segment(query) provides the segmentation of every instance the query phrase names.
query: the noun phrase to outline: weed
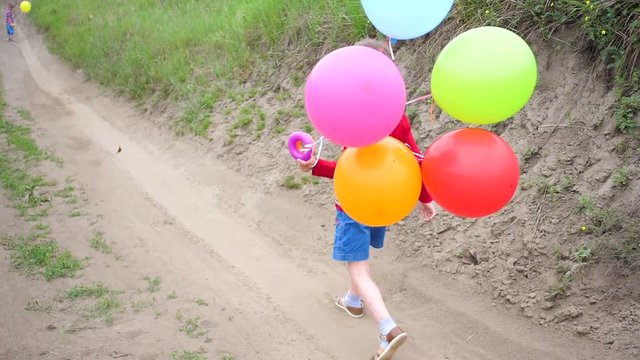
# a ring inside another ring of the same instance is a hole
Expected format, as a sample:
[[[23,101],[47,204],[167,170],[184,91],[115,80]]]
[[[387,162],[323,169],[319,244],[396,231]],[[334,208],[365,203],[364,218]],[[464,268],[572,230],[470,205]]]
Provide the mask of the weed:
[[[65,186],[64,188],[59,190],[54,193],[55,196],[62,198],[67,199],[73,196],[75,191],[75,187],[73,186]]]
[[[562,191],[571,191],[575,186],[575,181],[571,177],[567,175],[563,175],[560,179],[557,185],[561,192]]]
[[[464,257],[464,249],[460,249],[458,250],[454,253],[454,255],[455,257],[462,258]]]
[[[167,295],[167,299],[169,300],[176,299],[177,297],[177,295],[174,289],[173,291],[172,291]]]
[[[104,239],[104,233],[100,231],[94,230],[93,234],[90,240],[90,247],[102,253],[106,254],[110,254],[112,253],[112,249],[110,244]]]
[[[591,248],[587,246],[583,246],[579,248],[578,248],[574,254],[573,255],[574,258],[576,262],[583,263],[588,262],[591,258],[593,254]]]
[[[540,195],[547,195],[551,196],[552,199],[555,199],[560,192],[560,188],[556,185],[552,183],[549,179],[543,178],[539,178],[537,182],[537,190]]]
[[[592,224],[589,228],[590,232],[594,233],[596,235],[601,236],[605,234],[614,230],[620,230],[623,226],[623,218],[621,214],[616,211],[612,209],[607,209],[595,208],[590,215],[590,217]]]
[[[628,167],[620,167],[622,168],[615,169],[613,172],[613,184],[618,187],[624,188],[625,187],[630,183],[632,175],[632,170]]]
[[[578,212],[584,214],[589,214],[593,212],[595,207],[593,200],[591,198],[584,196],[579,196]]]
[[[197,338],[202,336],[206,334],[206,332],[200,329],[200,320],[198,316],[194,318],[190,318],[186,319],[183,325],[179,330],[179,331],[184,333],[188,336],[192,338]]]
[[[21,108],[17,111],[21,120],[26,121],[32,121],[33,119],[33,118],[31,114],[28,110]]]
[[[525,163],[526,162],[530,160],[539,154],[539,148],[535,147],[529,147],[525,152],[522,157]]]
[[[312,125],[308,123],[303,126],[303,131],[310,134],[311,133],[312,133],[314,129]]]
[[[50,235],[51,231],[50,226],[48,223],[37,223],[33,228],[33,230],[30,236],[33,239],[43,239]]]
[[[131,307],[135,314],[136,313],[141,312],[141,311],[154,305],[156,301],[155,298],[150,299],[135,301],[132,302]]]
[[[571,264],[568,262],[562,261],[564,262],[559,262],[554,268],[557,273],[563,276],[571,271]]]
[[[170,356],[171,360],[206,360],[206,359],[203,354],[207,353],[204,349],[199,349],[201,350],[193,351],[175,351],[170,354]]]
[[[617,154],[622,155],[627,151],[629,147],[625,141],[621,141],[617,143],[614,146],[614,150]]]
[[[565,295],[570,285],[563,277],[562,279],[558,280],[551,285],[546,292],[545,299],[550,301],[556,299]]]
[[[39,300],[33,299],[29,299],[26,306],[25,305],[25,310],[33,312],[44,312],[48,313],[52,311],[53,310],[53,306],[51,303],[43,304],[38,301]]]
[[[144,280],[146,280],[148,284],[147,289],[148,292],[153,293],[159,291],[160,287],[161,280],[160,277],[156,276],[155,278],[145,277]]]
[[[85,215],[85,212],[81,209],[72,209],[74,210],[70,211],[69,216],[73,218],[75,217],[79,217]]]
[[[74,257],[68,250],[60,251],[58,244],[54,241],[42,242],[34,242],[22,241],[15,246],[15,251],[11,256],[11,264],[17,269],[27,274],[33,274],[39,271],[47,281],[57,278],[74,276],[77,271],[83,267],[81,261]]]
[[[304,185],[296,179],[295,175],[287,175],[284,180],[283,182],[283,186],[287,189],[294,190],[301,189]]]
[[[111,294],[111,295],[98,298],[97,302],[86,309],[85,308],[84,316],[88,318],[95,319],[102,318],[107,325],[111,325],[114,320],[113,316],[115,311],[121,309],[122,305],[120,301],[115,295]]]
[[[34,160],[38,161],[46,158],[46,154],[40,150],[35,140],[30,137],[31,129],[25,126],[17,125],[3,119],[0,119],[0,132],[6,135],[8,144],[24,154],[25,158],[29,160]]]
[[[95,283],[89,286],[81,284],[77,285],[70,289],[65,291],[63,295],[65,299],[71,300],[75,300],[83,298],[100,298],[106,295],[111,294],[115,294],[119,292],[111,290],[103,285],[102,283]]]
[[[207,306],[209,305],[205,300],[201,299],[197,299],[196,302],[197,305],[203,306]]]
[[[636,115],[640,110],[640,92],[639,92],[631,96],[624,96],[619,99],[614,110],[614,118],[618,130],[624,133],[630,133],[638,129],[639,125],[636,120]]]
[[[553,249],[553,254],[557,259],[561,259],[564,257],[561,246],[560,248],[560,245],[555,245]]]
[[[318,178],[313,176],[305,175],[303,175],[301,179],[301,183],[304,185],[309,184],[318,185],[320,182]]]

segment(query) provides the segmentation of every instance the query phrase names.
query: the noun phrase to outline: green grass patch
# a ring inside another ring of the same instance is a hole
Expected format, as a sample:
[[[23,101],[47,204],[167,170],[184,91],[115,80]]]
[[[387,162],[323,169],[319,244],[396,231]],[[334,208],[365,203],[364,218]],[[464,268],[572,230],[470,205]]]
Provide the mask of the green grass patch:
[[[16,149],[24,153],[27,158],[31,159],[42,160],[46,158],[46,154],[40,150],[34,139],[30,137],[31,131],[30,127],[14,124],[4,119],[0,119],[0,133],[5,134],[7,138],[7,143]]]
[[[204,300],[202,299],[198,299],[194,302],[198,305],[201,306],[206,306],[210,305]]]
[[[207,334],[208,333],[200,328],[200,320],[198,316],[194,318],[187,318],[179,330],[181,332],[192,338],[198,338]]]
[[[293,190],[297,190],[302,188],[304,184],[300,181],[298,179],[297,180],[295,175],[288,175],[284,178],[283,182],[283,186],[287,189]]]
[[[151,293],[152,293],[156,292],[160,290],[161,279],[158,277],[152,278],[147,276],[143,279],[147,282],[147,291]]]
[[[102,318],[107,325],[112,325],[114,320],[114,313],[122,308],[122,302],[118,299],[116,295],[112,294],[99,298],[95,303],[85,309],[84,314],[85,318],[96,319]]]
[[[33,119],[33,118],[31,114],[28,110],[21,108],[17,110],[17,112],[21,120],[26,121],[32,121]]]
[[[106,295],[116,293],[108,288],[101,283],[95,283],[87,286],[83,284],[77,285],[70,289],[65,291],[63,295],[65,299],[71,300],[75,300],[85,298],[101,298]]]
[[[12,245],[11,264],[13,267],[26,274],[32,274],[39,273],[48,281],[58,278],[65,277],[72,277],[83,267],[82,262],[78,259],[69,251],[60,249],[59,245],[54,241],[36,242],[32,242],[27,239],[22,239]]]
[[[112,252],[112,248],[110,244],[104,238],[104,233],[100,231],[95,230],[92,235],[91,239],[90,240],[90,247],[102,253],[107,254],[111,254]]]
[[[122,309],[123,304],[118,297],[123,291],[110,289],[100,282],[96,282],[89,285],[79,284],[65,291],[61,294],[61,298],[76,303],[82,304],[81,314],[86,319],[103,319],[107,325],[112,325],[115,313]]]
[[[191,351],[177,350],[170,353],[170,359],[173,360],[204,360],[208,359],[203,355],[206,354],[206,350],[202,349],[200,349],[195,351]]]

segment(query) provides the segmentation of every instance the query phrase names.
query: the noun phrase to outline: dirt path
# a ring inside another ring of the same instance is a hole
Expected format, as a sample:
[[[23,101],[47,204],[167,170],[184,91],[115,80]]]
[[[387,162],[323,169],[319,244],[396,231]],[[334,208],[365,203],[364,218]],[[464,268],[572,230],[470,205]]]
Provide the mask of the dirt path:
[[[64,168],[84,187],[91,211],[101,215],[101,224],[123,259],[106,258],[82,271],[82,278],[118,284],[121,288],[135,288],[148,273],[162,278],[162,289],[173,289],[185,299],[204,298],[208,303],[202,320],[211,337],[210,344],[184,337],[171,313],[181,306],[163,301],[167,315],[156,318],[149,315],[123,314],[109,327],[63,335],[46,330],[48,320],[22,311],[24,301],[44,290],[3,266],[0,293],[10,305],[0,312],[7,336],[0,337],[0,348],[8,358],[35,358],[23,354],[44,354],[50,358],[112,358],[116,353],[142,359],[164,359],[174,348],[204,346],[212,357],[216,351],[226,350],[238,359],[366,359],[375,350],[377,334],[372,319],[351,320],[332,306],[331,295],[345,290],[345,270],[330,259],[332,211],[303,204],[301,195],[290,192],[262,193],[255,179],[239,177],[198,144],[175,138],[123,101],[109,97],[48,54],[39,37],[28,28],[18,44],[3,43],[0,59],[5,96],[9,105],[27,109],[34,117],[40,145],[52,148],[65,162]],[[447,282],[434,273],[412,271],[412,264],[394,262],[397,255],[391,246],[373,259],[374,271],[395,316],[412,337],[396,358],[400,359],[612,359],[621,358],[600,344],[535,326],[523,319],[498,312],[484,295],[475,293],[467,284]],[[73,229],[67,229],[67,247],[78,248],[82,245],[73,243]]]

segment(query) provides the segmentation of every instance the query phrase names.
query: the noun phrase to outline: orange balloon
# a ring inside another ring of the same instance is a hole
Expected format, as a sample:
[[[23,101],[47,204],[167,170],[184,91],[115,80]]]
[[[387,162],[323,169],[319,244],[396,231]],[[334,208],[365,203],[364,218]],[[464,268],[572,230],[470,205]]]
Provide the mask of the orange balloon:
[[[372,226],[386,226],[396,223],[411,213],[417,202],[421,191],[421,172],[420,167],[414,155],[408,147],[395,138],[387,137],[377,143],[364,147],[345,149],[337,162],[334,177],[334,188],[337,199],[344,211],[355,220],[365,225]]]

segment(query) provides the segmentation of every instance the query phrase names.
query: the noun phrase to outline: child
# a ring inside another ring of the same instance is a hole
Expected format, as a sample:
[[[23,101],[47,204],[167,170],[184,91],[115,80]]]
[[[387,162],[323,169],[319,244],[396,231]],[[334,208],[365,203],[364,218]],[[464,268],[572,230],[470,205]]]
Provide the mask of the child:
[[[15,34],[15,29],[14,31],[15,23],[14,16],[13,14],[14,4],[10,3],[8,3],[4,13],[6,26],[8,37],[8,41],[13,42],[15,42],[14,36]]]
[[[347,293],[342,297],[334,297],[335,304],[349,315],[356,318],[364,316],[364,304],[366,306],[379,326],[380,336],[380,347],[372,359],[376,360],[386,360],[391,359],[397,350],[407,340],[407,335],[392,319],[386,307],[379,289],[370,276],[369,253],[369,246],[376,248],[383,248],[386,227],[370,227],[359,223],[349,217],[336,201],[337,211],[333,253],[333,258],[338,261],[347,262],[350,284]],[[318,159],[314,155],[308,161],[298,160],[299,169],[304,172],[312,171],[313,175],[329,178],[333,178],[336,162]],[[408,145],[414,153],[421,153],[415,142],[407,116],[404,113],[398,125],[390,135]],[[431,198],[423,185],[419,201],[419,210],[425,221],[431,220],[435,214],[435,210],[431,203]],[[355,45],[370,47],[383,52],[388,55],[384,42],[366,38]]]

